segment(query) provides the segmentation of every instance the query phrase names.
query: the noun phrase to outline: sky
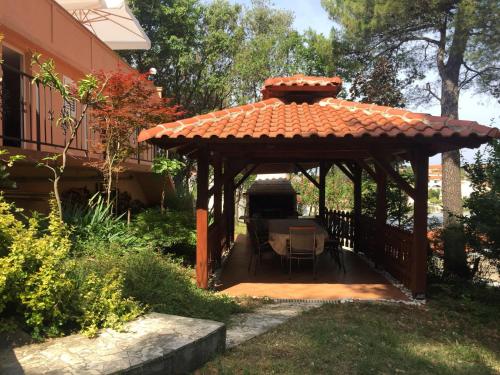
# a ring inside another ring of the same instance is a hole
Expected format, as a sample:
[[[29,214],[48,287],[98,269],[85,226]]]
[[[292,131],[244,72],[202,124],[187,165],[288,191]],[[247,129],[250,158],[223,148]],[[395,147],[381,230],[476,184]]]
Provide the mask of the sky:
[[[303,31],[309,28],[326,35],[329,34],[333,23],[329,18],[327,12],[321,7],[321,0],[271,0],[275,7],[292,11],[295,17],[294,24],[295,28],[299,31]],[[459,104],[459,119],[472,120],[484,125],[500,127],[500,103],[495,99],[489,96],[476,94],[472,89],[461,93]],[[440,115],[440,107],[438,102],[436,101],[424,106],[416,107],[408,104],[408,109],[433,115]],[[464,159],[470,161],[476,150],[462,149],[462,155]],[[230,0],[234,3],[239,3],[245,5],[250,5],[251,0]],[[434,156],[430,162],[434,164],[440,163],[440,156]]]

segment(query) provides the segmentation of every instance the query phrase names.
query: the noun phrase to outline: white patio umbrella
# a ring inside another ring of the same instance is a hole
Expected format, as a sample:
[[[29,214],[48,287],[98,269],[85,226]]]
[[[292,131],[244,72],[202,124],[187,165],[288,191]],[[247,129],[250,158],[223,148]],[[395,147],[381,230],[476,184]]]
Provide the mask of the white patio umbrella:
[[[110,47],[115,50],[133,50],[138,49],[145,50],[151,47],[150,41],[144,31],[124,0],[55,0],[100,39]]]

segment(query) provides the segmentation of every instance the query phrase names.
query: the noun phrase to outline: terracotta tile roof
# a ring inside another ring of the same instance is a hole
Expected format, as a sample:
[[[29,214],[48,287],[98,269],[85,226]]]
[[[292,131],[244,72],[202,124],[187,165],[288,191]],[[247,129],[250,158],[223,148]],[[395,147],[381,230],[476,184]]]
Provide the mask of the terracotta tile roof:
[[[277,98],[271,98],[263,101],[160,125],[143,131],[139,134],[139,141],[144,141],[148,139],[165,137],[172,138],[242,138],[249,137],[254,138],[267,137],[271,138],[318,137],[428,137],[465,137],[474,136],[484,138],[500,138],[500,129],[486,127],[473,121],[456,120],[420,113],[414,113],[407,110],[354,102],[333,98],[324,98],[312,104],[287,103]]]
[[[293,91],[302,91],[306,90],[309,91],[313,90],[319,93],[325,93],[329,96],[335,97],[340,90],[343,81],[338,77],[327,77],[307,76],[300,74],[289,77],[280,77],[270,78],[265,81],[261,91],[264,100],[273,97],[279,97],[281,93]]]

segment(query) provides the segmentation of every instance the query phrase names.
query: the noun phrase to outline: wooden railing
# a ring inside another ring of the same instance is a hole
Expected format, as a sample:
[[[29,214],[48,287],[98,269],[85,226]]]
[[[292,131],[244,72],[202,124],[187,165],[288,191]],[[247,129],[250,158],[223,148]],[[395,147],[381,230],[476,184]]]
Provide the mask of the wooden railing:
[[[375,260],[376,252],[376,223],[374,218],[362,214],[360,221],[359,230],[360,228],[359,239],[360,243],[359,246],[360,250],[368,257],[373,260]]]
[[[82,114],[82,105],[77,102],[66,103],[58,92],[33,80],[33,76],[5,64],[0,64],[0,70],[5,74],[14,75],[19,83],[15,86],[15,93],[11,92],[12,88],[7,85],[6,80],[0,82],[0,145],[38,151],[58,152],[65,147],[66,135],[62,127],[57,124],[58,117],[62,115],[63,108],[68,110],[75,119]],[[69,152],[78,157],[102,157],[101,153],[94,150],[99,143],[99,134],[91,129],[92,119],[90,111],[78,130]],[[159,152],[157,146],[148,143],[137,149],[136,153],[128,159],[129,163],[151,163]],[[131,136],[132,143],[136,143],[138,133]]]
[[[388,225],[385,226],[385,241],[383,263],[384,261],[384,268],[394,277],[408,287],[410,286],[411,264],[411,254],[413,239],[413,235],[411,232]]]
[[[327,211],[326,214],[326,220],[325,220],[329,234],[334,238],[340,239],[342,246],[353,248],[354,244],[355,236],[354,219],[354,215],[348,211],[344,211],[335,210],[331,211]]]
[[[380,265],[395,278],[408,287],[410,286],[411,256],[413,237],[412,233],[387,224],[384,229],[384,243],[383,254],[377,254],[377,228],[375,219],[365,215],[361,215],[359,226],[359,233],[354,233],[356,228],[354,215],[350,212],[346,211],[328,211],[326,214],[326,222],[329,233],[333,238],[338,238],[343,246],[352,247],[356,238],[359,240],[359,249],[369,258]]]

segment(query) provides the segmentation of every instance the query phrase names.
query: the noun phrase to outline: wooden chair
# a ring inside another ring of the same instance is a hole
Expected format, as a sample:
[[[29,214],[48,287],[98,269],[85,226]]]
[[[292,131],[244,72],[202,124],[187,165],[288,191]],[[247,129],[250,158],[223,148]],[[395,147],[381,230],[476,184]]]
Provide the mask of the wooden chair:
[[[289,240],[288,255],[287,255],[289,263],[289,276],[291,279],[292,263],[293,260],[311,260],[313,264],[313,278],[316,279],[316,229],[313,227],[301,227],[295,226],[289,228]]]
[[[254,275],[256,274],[257,268],[257,263],[260,267],[262,259],[262,255],[266,253],[275,253],[268,241],[268,237],[266,235],[266,231],[263,227],[258,221],[254,220],[250,220],[247,227],[251,242],[252,249],[251,250],[251,255],[248,266],[248,271],[249,273],[254,262]]]

